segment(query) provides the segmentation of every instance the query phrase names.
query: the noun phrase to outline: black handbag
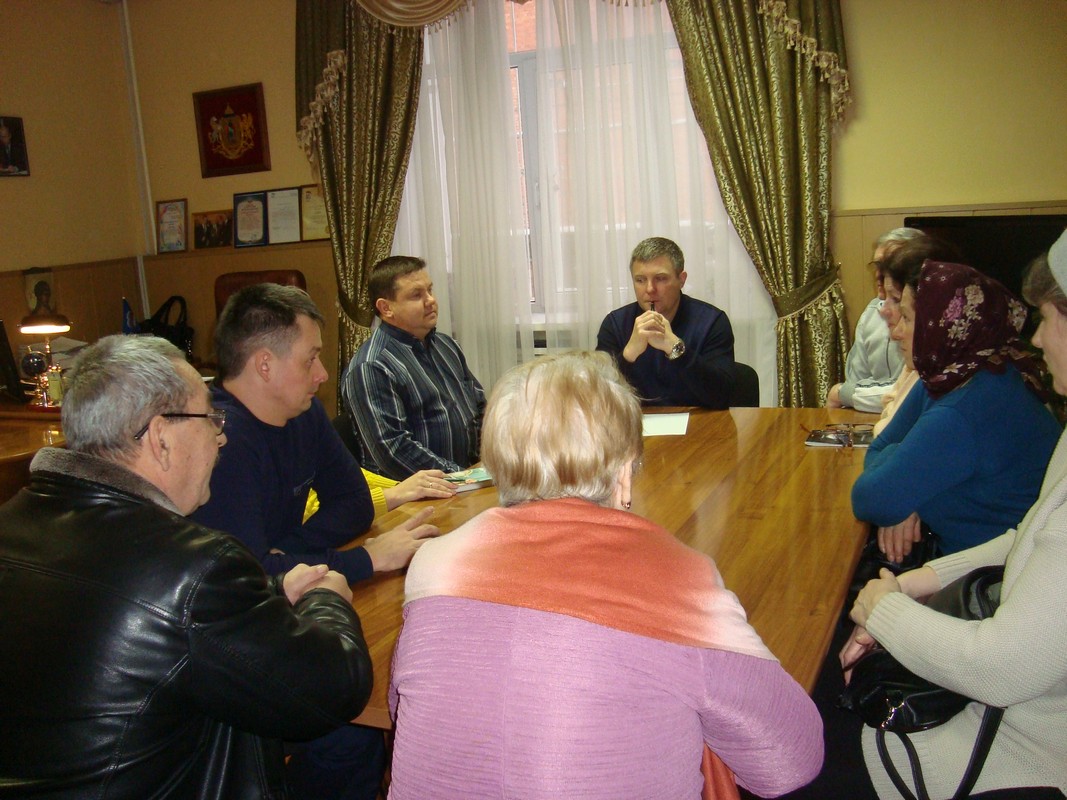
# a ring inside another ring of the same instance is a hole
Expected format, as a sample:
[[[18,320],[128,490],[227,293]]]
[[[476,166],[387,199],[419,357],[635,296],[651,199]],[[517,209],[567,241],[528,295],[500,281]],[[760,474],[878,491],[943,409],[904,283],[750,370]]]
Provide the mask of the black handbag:
[[[889,757],[885,742],[886,732],[892,732],[900,738],[907,752],[919,798],[925,800],[927,796],[921,768],[914,747],[905,734],[929,729],[946,722],[965,708],[973,699],[944,688],[909,671],[882,647],[876,646],[855,662],[849,683],[839,699],[839,705],[858,714],[866,724],[876,729],[876,742],[880,756],[890,778],[900,793],[909,800],[916,799],[903,781]],[[927,607],[963,620],[980,620],[992,616],[999,604],[1003,566],[979,568],[943,588],[928,599]],[[1003,709],[987,706],[970,761],[954,798],[966,798],[978,777],[1003,714]]]
[[[889,569],[895,576],[919,567],[941,555],[940,538],[934,534],[926,523],[921,524],[922,537],[919,542],[914,543],[910,552],[899,563],[890,561],[879,548],[877,539],[878,527],[873,525],[869,527],[868,537],[854,571],[843,607],[841,621],[843,625],[850,626],[849,614],[859,593],[868,581],[879,577],[881,568]]]
[[[191,360],[193,343],[194,330],[187,322],[187,308],[185,298],[179,295],[175,295],[168,298],[150,318],[141,322],[138,327],[139,333],[154,335],[168,340],[185,353],[186,358]],[[175,322],[170,321],[172,310],[176,305],[179,310]]]

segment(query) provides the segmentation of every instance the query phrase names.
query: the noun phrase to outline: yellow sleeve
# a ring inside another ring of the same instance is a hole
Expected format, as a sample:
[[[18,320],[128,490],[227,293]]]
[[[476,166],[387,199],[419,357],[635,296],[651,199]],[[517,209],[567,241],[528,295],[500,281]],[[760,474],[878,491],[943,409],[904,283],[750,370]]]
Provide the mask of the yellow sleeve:
[[[371,498],[374,506],[375,514],[375,519],[388,511],[383,489],[398,485],[396,481],[361,468],[364,477],[370,489]]]
[[[387,505],[383,490],[397,485],[398,482],[383,476],[373,473],[361,468],[364,477],[368,484],[376,518],[382,515],[388,511]],[[312,489],[309,493],[302,522],[306,521],[319,509],[319,502],[316,492]]]

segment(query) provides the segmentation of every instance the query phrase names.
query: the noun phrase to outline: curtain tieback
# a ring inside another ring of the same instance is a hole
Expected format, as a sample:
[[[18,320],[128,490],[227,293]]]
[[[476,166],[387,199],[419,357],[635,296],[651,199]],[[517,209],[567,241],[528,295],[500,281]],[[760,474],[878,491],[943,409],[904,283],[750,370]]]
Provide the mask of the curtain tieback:
[[[777,315],[780,321],[800,315],[809,307],[817,302],[839,285],[839,269],[835,266],[824,274],[789,292],[776,296],[772,296],[772,301]]]

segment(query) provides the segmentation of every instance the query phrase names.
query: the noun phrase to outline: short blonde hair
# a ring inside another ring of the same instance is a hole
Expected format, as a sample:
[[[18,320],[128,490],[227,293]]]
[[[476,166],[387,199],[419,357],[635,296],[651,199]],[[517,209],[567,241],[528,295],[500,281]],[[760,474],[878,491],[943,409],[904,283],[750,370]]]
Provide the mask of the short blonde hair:
[[[539,357],[506,373],[493,388],[483,426],[481,457],[496,484],[501,505],[509,506],[531,500],[575,497],[606,505],[613,493],[621,466],[640,458],[643,448],[641,407],[636,396],[607,353],[578,351]]]

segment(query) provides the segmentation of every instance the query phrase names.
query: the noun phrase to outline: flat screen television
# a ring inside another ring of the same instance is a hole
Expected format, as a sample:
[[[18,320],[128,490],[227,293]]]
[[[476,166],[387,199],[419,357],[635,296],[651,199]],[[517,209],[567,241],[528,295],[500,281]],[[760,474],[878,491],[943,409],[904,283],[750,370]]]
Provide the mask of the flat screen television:
[[[3,320],[0,320],[0,403],[26,403],[29,399],[23,387],[12,349],[9,342]]]
[[[1022,279],[1025,269],[1034,258],[1046,251],[1067,228],[1067,215],[1050,214],[1046,215],[946,216],[914,216],[905,218],[904,226],[913,227],[954,244],[963,253],[963,262],[998,280],[1014,293],[1020,296]]]

